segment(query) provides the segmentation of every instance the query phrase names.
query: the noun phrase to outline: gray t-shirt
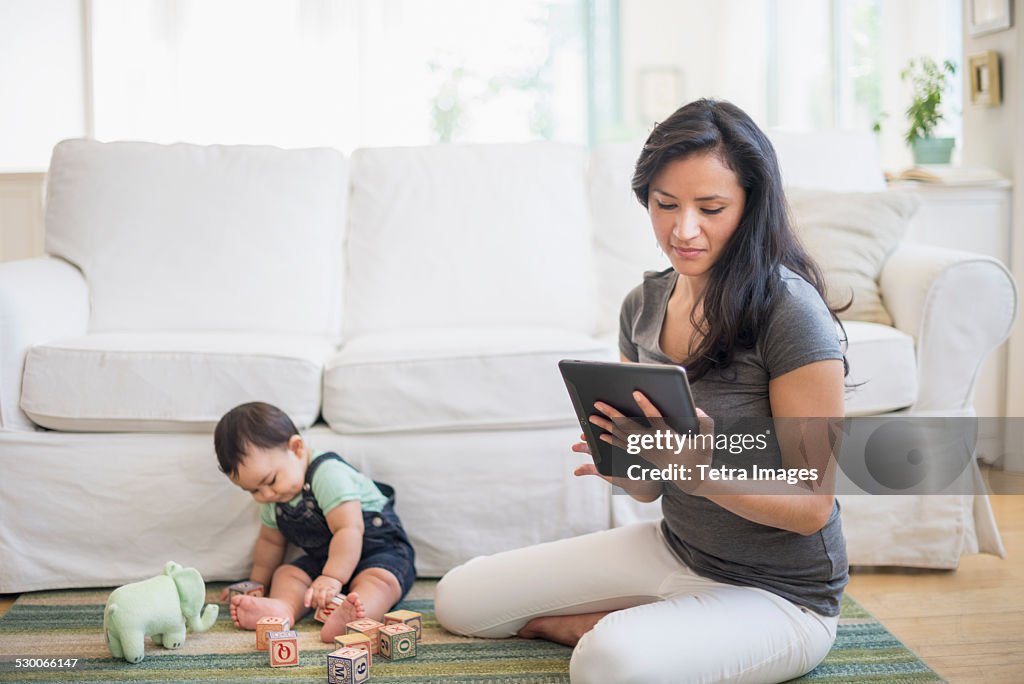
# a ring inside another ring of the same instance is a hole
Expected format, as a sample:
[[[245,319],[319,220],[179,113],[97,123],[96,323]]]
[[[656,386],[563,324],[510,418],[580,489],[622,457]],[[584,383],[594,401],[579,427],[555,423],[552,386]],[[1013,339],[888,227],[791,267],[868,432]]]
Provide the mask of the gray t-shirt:
[[[698,574],[725,583],[762,588],[825,616],[838,616],[843,588],[848,580],[848,563],[837,501],[826,525],[819,532],[807,536],[749,521],[700,496],[684,494],[672,485],[666,485],[662,503],[664,536],[673,552]],[[765,327],[752,349],[736,349],[730,367],[712,371],[690,385],[697,406],[716,419],[771,417],[768,381],[816,360],[843,359],[839,334],[828,308],[816,290],[802,277],[783,267],[780,273],[782,285]],[[621,308],[619,346],[625,358],[644,363],[674,363],[661,349],[659,342],[669,299],[679,274],[670,270],[646,273],[644,282],[627,295]]]

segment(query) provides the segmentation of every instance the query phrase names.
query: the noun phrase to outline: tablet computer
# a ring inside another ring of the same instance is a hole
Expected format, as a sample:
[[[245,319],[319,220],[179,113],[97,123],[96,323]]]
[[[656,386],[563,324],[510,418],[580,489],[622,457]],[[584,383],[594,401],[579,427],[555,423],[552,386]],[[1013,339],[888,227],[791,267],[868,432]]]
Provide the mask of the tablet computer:
[[[667,426],[680,434],[700,432],[695,406],[685,370],[678,365],[561,360],[558,365],[596,467],[600,474],[625,478],[630,465],[652,466],[641,458],[600,439],[605,431],[589,421],[589,416],[597,414],[593,403],[601,401],[614,407],[626,416],[645,426],[650,426],[633,397],[633,392],[639,390],[658,408]]]

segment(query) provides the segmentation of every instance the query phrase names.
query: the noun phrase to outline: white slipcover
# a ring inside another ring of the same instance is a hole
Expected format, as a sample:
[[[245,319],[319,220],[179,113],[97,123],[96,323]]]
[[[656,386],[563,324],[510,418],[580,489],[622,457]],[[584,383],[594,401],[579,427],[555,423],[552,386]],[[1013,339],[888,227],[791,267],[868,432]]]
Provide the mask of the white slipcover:
[[[96,333],[39,344],[29,350],[25,363],[21,407],[34,422],[49,429],[75,431],[210,431],[222,415],[238,404],[255,400],[270,401],[289,414],[299,427],[310,426],[320,413],[322,369],[334,346],[324,338],[297,335],[225,333]]]
[[[517,145],[440,146],[357,150],[353,155],[347,249],[348,275],[345,304],[347,336],[384,331],[479,326],[539,326],[591,333],[596,322],[596,283],[590,246],[591,232],[586,203],[584,148],[572,145],[536,143]]]
[[[913,337],[892,327],[872,323],[851,321],[843,323],[850,343],[846,355],[851,370],[846,381],[849,388],[845,397],[847,416],[873,415],[910,407],[918,397],[918,386]]]
[[[341,252],[348,189],[347,160],[338,152],[326,149],[290,150],[256,146],[157,145],[149,143],[105,143],[71,139],[58,144],[53,153],[47,187],[46,251],[78,266],[90,286],[90,332],[202,330],[218,331],[255,331],[336,336],[340,328]]]
[[[327,364],[324,376],[324,418],[335,431],[350,434],[367,434],[422,430],[486,430],[576,425],[576,419],[556,365],[560,359],[615,360],[618,352],[592,337],[562,330],[540,329],[477,328],[378,333],[351,338]]]

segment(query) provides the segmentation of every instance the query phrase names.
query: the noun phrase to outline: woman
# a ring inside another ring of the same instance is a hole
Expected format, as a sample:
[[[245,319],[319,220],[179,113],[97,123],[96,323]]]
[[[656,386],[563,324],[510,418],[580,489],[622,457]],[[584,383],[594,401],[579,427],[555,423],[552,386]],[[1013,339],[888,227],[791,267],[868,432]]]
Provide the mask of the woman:
[[[575,647],[569,671],[574,682],[782,682],[808,672],[825,657],[834,641],[847,564],[838,506],[826,485],[831,475],[828,435],[808,428],[798,449],[792,427],[781,427],[776,464],[789,468],[806,467],[812,458],[825,474],[810,488],[780,484],[769,493],[746,482],[687,482],[615,481],[637,500],[661,499],[664,519],[479,558],[451,571],[437,587],[436,612],[440,623],[453,632],[481,637],[540,637]],[[637,162],[632,189],[648,210],[655,235],[673,268],[649,275],[624,300],[620,320],[620,349],[623,361],[685,365],[705,431],[713,430],[713,423],[740,417],[785,422],[786,417],[843,417],[845,363],[834,313],[825,302],[821,274],[797,242],[789,224],[776,155],[765,135],[745,113],[730,103],[702,99],[681,108],[652,131]],[[620,408],[597,403],[591,421],[608,432],[607,441],[624,439]],[[711,463],[710,453],[683,452],[689,466]],[[651,418],[658,410],[640,394],[636,403]],[[644,453],[660,467],[674,455]],[[576,475],[598,475],[592,463],[577,468]]]

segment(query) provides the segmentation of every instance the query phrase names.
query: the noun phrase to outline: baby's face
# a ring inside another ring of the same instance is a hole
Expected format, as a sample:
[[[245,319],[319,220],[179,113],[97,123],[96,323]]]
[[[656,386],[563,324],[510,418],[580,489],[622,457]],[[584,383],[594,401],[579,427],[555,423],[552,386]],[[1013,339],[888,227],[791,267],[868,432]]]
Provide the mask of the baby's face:
[[[240,464],[237,475],[231,478],[236,485],[249,492],[258,503],[272,502],[285,503],[298,495],[303,487],[307,462],[304,446],[300,440],[294,440],[289,446],[266,449],[250,445],[246,447],[245,457]]]

